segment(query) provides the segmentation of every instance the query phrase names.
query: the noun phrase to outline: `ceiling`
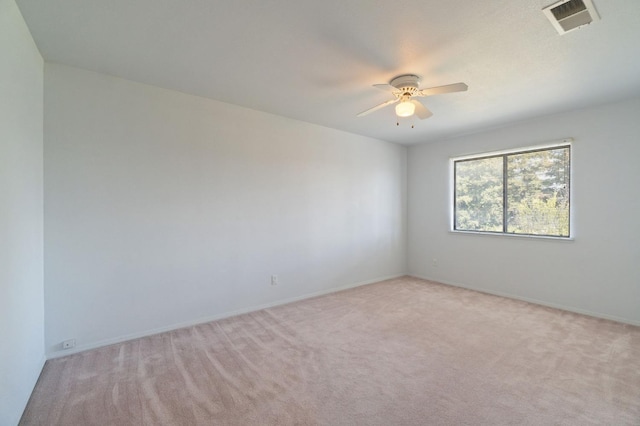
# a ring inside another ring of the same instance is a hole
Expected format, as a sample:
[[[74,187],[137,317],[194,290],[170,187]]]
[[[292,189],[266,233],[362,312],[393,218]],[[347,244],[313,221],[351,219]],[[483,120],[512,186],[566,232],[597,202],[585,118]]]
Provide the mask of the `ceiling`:
[[[602,20],[560,36],[540,10],[556,0],[203,0],[16,0],[45,60],[83,68],[371,137],[407,145],[434,141],[527,119],[640,95],[640,0],[593,0]],[[423,88],[465,81],[469,91],[426,98],[425,103],[434,115],[427,120],[403,119],[397,127],[393,106],[359,118],[355,114],[391,98],[389,94],[371,86],[406,72],[420,75]]]

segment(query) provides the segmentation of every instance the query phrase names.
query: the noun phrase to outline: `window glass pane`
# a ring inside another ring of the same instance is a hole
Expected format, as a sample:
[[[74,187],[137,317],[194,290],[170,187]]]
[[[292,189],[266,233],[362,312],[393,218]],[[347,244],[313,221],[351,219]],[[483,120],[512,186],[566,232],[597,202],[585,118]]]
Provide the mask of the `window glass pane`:
[[[569,166],[570,156],[569,147],[511,155],[507,155],[507,232],[512,233],[569,237]]]
[[[494,157],[474,160],[461,161],[455,162],[455,229],[462,230],[503,232],[503,157]]]

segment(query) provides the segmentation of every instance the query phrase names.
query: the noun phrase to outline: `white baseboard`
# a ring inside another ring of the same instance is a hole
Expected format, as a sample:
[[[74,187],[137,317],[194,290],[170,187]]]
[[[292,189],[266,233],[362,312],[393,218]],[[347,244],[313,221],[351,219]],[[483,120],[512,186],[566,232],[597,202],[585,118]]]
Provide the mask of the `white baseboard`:
[[[18,424],[24,412],[29,401],[31,395],[42,373],[45,364],[47,359],[44,353],[43,353],[38,363],[33,375],[29,379],[29,386],[30,390],[29,395],[22,403],[22,408],[19,412],[16,419],[11,424]]]
[[[58,351],[47,354],[47,359],[54,359],[114,344],[175,330],[239,315],[273,307],[287,304],[348,289],[404,276],[407,274],[401,274],[384,277],[353,283],[316,292],[264,304],[227,312],[190,321],[183,322],[167,326],[130,334],[83,345],[79,345],[72,349]]]
[[[495,291],[468,285],[445,281],[415,274],[407,274],[409,276],[426,280],[452,286],[477,291],[483,293],[494,295],[527,302],[553,308],[580,314],[637,326],[640,326],[640,321],[615,316],[564,305],[516,295],[510,293]]]

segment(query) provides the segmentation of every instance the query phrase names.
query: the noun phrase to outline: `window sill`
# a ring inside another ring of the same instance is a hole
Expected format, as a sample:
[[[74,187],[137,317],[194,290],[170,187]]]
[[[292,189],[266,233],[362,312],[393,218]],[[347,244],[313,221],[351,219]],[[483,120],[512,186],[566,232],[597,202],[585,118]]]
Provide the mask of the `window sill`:
[[[553,240],[558,241],[571,242],[575,241],[575,238],[571,236],[569,237],[547,236],[541,235],[519,234],[492,232],[469,231],[455,230],[449,230],[450,234],[475,235],[493,237],[520,238],[528,239],[545,240]]]

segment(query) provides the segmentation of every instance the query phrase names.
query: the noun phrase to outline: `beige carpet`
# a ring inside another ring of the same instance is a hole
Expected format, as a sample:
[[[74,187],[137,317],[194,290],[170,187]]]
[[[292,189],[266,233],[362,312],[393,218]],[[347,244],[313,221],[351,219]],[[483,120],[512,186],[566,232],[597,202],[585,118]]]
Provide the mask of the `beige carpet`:
[[[481,425],[640,425],[640,328],[406,277],[374,284],[325,296],[132,341],[48,361],[22,419],[24,425]]]

